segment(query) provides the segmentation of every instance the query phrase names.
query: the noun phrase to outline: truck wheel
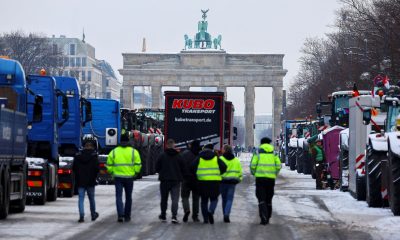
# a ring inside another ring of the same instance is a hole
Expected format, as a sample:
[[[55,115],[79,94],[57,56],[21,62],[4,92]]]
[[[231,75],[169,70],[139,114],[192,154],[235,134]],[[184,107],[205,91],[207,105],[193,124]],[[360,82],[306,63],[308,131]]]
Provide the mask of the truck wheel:
[[[11,203],[10,210],[14,213],[20,213],[24,211],[25,209],[26,202],[27,184],[26,175],[27,177],[27,167],[28,166],[24,165],[23,172],[23,176],[21,180],[22,182],[22,199],[13,201]]]
[[[303,153],[301,149],[297,149],[296,152],[296,165],[297,173],[303,173]]]
[[[365,176],[359,176],[356,172],[356,199],[359,201],[365,201],[366,199],[366,183]]]
[[[382,203],[381,188],[381,161],[385,156],[387,152],[380,152],[374,151],[369,144],[367,147],[366,166],[365,164],[366,174],[366,200],[369,207],[382,207],[383,201]]]
[[[295,169],[296,171],[296,159],[295,152],[293,148],[290,148],[289,151],[289,162],[290,170],[294,171]]]
[[[5,170],[4,168],[2,174],[0,174],[1,179],[0,177],[1,185],[3,186],[0,190],[1,190],[0,209],[0,219],[5,219],[8,215],[9,211],[9,207],[10,183],[9,172],[7,167]]]
[[[303,153],[304,157],[303,160],[304,158],[303,165],[303,172],[304,174],[309,175],[312,173],[312,165],[311,160],[309,156],[308,151],[304,151]]]
[[[396,179],[397,181],[400,177],[400,158],[396,157],[391,151],[389,147],[389,200],[390,208],[395,216],[400,216],[400,181],[395,182]]]
[[[58,175],[57,175],[56,176],[55,186],[53,187],[50,186],[49,190],[48,191],[47,197],[47,201],[55,201],[57,200],[58,186]],[[57,173],[56,171],[56,175]]]
[[[43,180],[42,192],[42,196],[38,198],[33,198],[33,200],[34,204],[39,205],[45,205],[47,197],[47,181],[43,179],[44,181]]]

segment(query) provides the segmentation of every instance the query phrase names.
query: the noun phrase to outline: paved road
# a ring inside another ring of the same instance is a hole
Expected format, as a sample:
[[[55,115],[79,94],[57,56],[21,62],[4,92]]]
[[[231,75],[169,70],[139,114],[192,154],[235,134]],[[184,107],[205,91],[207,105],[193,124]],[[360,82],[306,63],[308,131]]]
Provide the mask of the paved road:
[[[96,197],[100,218],[95,222],[91,222],[87,212],[86,223],[78,224],[77,196],[70,199],[62,198],[52,203],[48,203],[44,206],[28,206],[25,213],[11,215],[7,220],[0,222],[0,239],[48,239],[57,237],[59,239],[192,239],[303,239],[380,239],[379,234],[370,235],[367,228],[348,224],[329,210],[325,204],[326,198],[325,191],[317,191],[313,189],[312,179],[308,176],[294,174],[286,170],[282,170],[282,176],[277,180],[276,193],[274,200],[274,212],[270,224],[266,226],[259,225],[257,206],[257,201],[254,195],[255,190],[254,181],[247,171],[242,183],[238,185],[231,217],[231,223],[227,224],[222,221],[221,203],[219,202],[215,218],[217,222],[213,225],[189,222],[176,225],[169,222],[164,223],[158,222],[159,208],[159,201],[158,182],[155,176],[151,176],[135,183],[134,189],[132,221],[128,223],[117,223],[116,218],[116,212],[114,202],[114,186],[100,186],[96,188]],[[246,171],[249,162],[244,161]],[[183,212],[180,208],[180,220]],[[87,204],[85,209],[89,211]]]

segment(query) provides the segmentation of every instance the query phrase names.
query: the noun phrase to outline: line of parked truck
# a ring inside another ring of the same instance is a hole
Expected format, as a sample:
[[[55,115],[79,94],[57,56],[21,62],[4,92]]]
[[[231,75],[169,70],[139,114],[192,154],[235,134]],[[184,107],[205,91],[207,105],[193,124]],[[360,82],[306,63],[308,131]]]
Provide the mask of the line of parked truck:
[[[232,103],[224,100],[224,93],[220,92],[211,93],[205,92],[165,92],[165,109],[133,109],[121,108],[119,101],[108,99],[86,99],[82,97],[78,81],[70,77],[46,76],[44,69],[40,75],[26,75],[20,63],[13,60],[0,58],[0,219],[5,219],[10,212],[23,212],[27,203],[43,205],[48,201],[56,201],[57,197],[71,197],[77,193],[73,168],[74,155],[82,148],[84,141],[94,141],[99,157],[99,169],[98,182],[102,184],[113,183],[112,177],[107,173],[106,164],[108,153],[119,144],[121,134],[129,134],[132,145],[139,151],[142,161],[142,171],[139,177],[155,173],[155,161],[164,148],[164,138],[174,138],[179,148],[186,148],[190,141],[197,139],[203,144],[212,143],[218,149],[222,149],[223,144],[232,144],[237,132],[233,125],[233,116],[234,108]]]
[[[154,160],[162,150],[163,138],[161,129],[163,112],[159,110],[154,111],[149,109],[136,110],[120,109],[119,101],[107,99],[85,99],[81,95],[78,81],[74,78],[46,76],[45,74],[25,76],[22,66],[17,61],[0,58],[0,219],[6,218],[9,212],[24,212],[26,202],[42,205],[49,201],[56,201],[58,196],[71,197],[76,193],[75,179],[72,165],[75,154],[82,148],[82,141],[95,141],[101,159],[105,159],[110,150],[117,146],[121,132],[131,132],[131,138],[140,152],[144,165],[149,166],[144,168],[143,175],[155,173],[150,166],[154,165]],[[104,173],[105,161],[99,164]],[[99,174],[99,182],[104,182]]]
[[[324,187],[348,192],[358,200],[366,200],[369,207],[390,207],[394,215],[400,216],[400,89],[396,85],[389,88],[379,88],[375,87],[373,91],[358,91],[355,87],[354,91],[341,91],[332,93],[328,102],[317,102],[316,107],[318,116],[317,120],[287,120],[283,121],[280,145],[280,154],[292,171],[297,169],[298,173],[310,174],[316,179],[315,165],[319,164],[314,161],[310,150],[318,139],[322,140],[324,156],[324,167],[322,179]],[[330,112],[324,113],[326,106],[330,106]]]

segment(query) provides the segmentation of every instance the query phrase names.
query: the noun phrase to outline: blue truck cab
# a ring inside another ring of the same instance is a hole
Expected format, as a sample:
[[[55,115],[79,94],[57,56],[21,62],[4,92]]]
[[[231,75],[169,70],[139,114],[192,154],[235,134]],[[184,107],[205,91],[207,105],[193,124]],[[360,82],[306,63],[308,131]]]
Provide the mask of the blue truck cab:
[[[107,154],[114,148],[119,144],[121,130],[120,121],[120,105],[119,101],[115,100],[107,99],[87,99],[91,104],[92,116],[92,120],[85,125],[83,129],[83,135],[90,136],[96,138],[98,143],[98,152],[101,154]]]
[[[0,131],[2,135],[0,139],[0,219],[6,218],[10,209],[14,212],[23,212],[25,208],[26,196],[27,163],[25,159],[27,146],[26,138],[27,132],[27,126],[34,121],[38,122],[41,118],[41,97],[37,95],[33,97],[32,102],[27,102],[27,96],[29,92],[26,85],[25,74],[22,67],[19,62],[12,60],[0,58]],[[27,115],[27,111],[28,105],[32,110],[31,115]]]
[[[59,130],[69,117],[67,96],[63,92],[56,88],[56,82],[54,78],[49,76],[28,75],[28,86],[30,90],[43,96],[43,112],[42,121],[37,123],[33,123],[31,129],[29,129],[28,136],[28,197],[38,204],[43,205],[46,201],[54,201],[57,199],[58,187],[58,178],[57,174],[59,163],[59,154],[58,150],[59,138]],[[30,110],[28,107],[28,114]]]
[[[66,197],[72,197],[74,192],[75,184],[74,174],[72,168],[73,160],[75,155],[79,150],[82,147],[83,127],[87,122],[91,121],[91,103],[84,98],[81,97],[79,84],[76,78],[68,77],[54,77],[56,81],[56,87],[64,93],[68,99],[69,119],[59,128],[58,151],[60,155],[59,162],[58,176],[59,180],[58,191],[58,195],[62,195]]]

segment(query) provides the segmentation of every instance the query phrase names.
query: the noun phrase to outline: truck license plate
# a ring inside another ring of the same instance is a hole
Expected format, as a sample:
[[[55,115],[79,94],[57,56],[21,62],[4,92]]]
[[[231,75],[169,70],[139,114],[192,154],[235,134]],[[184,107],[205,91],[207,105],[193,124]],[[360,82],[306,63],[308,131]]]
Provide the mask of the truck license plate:
[[[41,197],[42,196],[42,192],[27,192],[27,196],[30,197]]]

